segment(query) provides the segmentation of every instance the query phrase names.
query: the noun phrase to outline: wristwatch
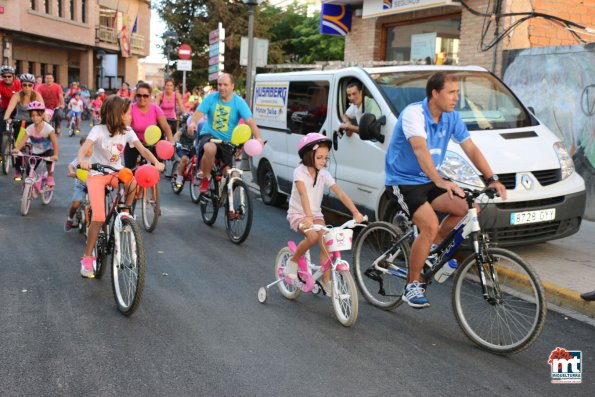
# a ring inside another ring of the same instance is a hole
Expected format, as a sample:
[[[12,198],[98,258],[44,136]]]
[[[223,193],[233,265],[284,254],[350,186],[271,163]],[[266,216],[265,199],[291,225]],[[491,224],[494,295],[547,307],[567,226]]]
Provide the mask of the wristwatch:
[[[487,178],[486,182],[487,182],[488,185],[492,183],[492,182],[499,181],[500,178],[499,177],[497,174],[493,174],[491,177]]]

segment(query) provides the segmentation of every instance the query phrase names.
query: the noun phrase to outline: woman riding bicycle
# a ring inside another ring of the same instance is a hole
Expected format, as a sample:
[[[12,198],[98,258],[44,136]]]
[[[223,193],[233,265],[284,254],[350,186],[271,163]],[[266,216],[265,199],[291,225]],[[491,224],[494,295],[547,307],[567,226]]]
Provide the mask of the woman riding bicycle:
[[[168,79],[165,83],[163,92],[157,95],[155,102],[162,110],[167,120],[173,135],[177,132],[178,126],[177,113],[180,113],[184,111],[184,105],[180,93],[174,90],[174,79]],[[177,106],[177,112],[176,109],[176,104]]]
[[[111,166],[119,170],[122,169],[121,158],[124,152],[124,147],[128,144],[134,147],[142,156],[153,164],[159,171],[163,171],[164,167],[151,152],[142,145],[137,136],[130,128],[131,118],[131,104],[129,100],[112,94],[106,99],[101,108],[101,124],[92,128],[85,142],[79,150],[78,159],[82,169],[89,170],[92,163],[98,163]],[[115,173],[104,175],[95,171],[89,171],[87,182],[88,193],[92,211],[92,222],[88,233],[87,244],[81,262],[81,277],[92,278],[94,274],[93,269],[96,258],[92,255],[101,227],[105,220],[105,186],[111,185],[117,188],[118,178]],[[136,188],[136,183],[133,178],[126,186],[126,204],[131,205],[133,201]],[[86,155],[92,147],[92,153],[90,157]]]
[[[144,132],[147,127],[153,125],[158,125],[164,133],[168,141],[173,143],[173,138],[171,129],[162,110],[155,104],[151,102],[151,86],[146,83],[141,83],[137,86],[136,93],[136,103],[132,104],[131,109],[131,128],[141,142],[145,142]],[[127,146],[124,152],[125,167],[135,169],[139,155],[139,150],[135,147]]]
[[[287,218],[292,229],[304,234],[305,239],[300,242],[288,263],[287,276],[293,279],[297,279],[298,261],[313,245],[320,244],[320,263],[324,263],[328,259],[323,239],[324,231],[307,231],[313,224],[326,225],[321,209],[322,198],[326,187],[330,188],[352,214],[357,223],[363,222],[364,218],[347,194],[336,184],[334,179],[325,168],[332,143],[330,139],[320,133],[309,133],[298,142],[298,151],[302,164],[295,168]],[[322,283],[326,293],[330,290],[330,269],[323,276]]]
[[[33,74],[25,73],[20,76],[20,78],[22,89],[12,97],[9,103],[4,116],[5,121],[9,119],[12,112],[16,109],[15,121],[13,124],[13,131],[15,143],[19,133],[21,125],[21,121],[25,121],[25,126],[31,125],[32,121],[28,109],[29,103],[36,101],[40,103],[45,107],[41,94],[33,90],[33,87],[36,82],[36,78]],[[14,179],[17,181],[21,180],[20,164],[14,163],[15,173]]]

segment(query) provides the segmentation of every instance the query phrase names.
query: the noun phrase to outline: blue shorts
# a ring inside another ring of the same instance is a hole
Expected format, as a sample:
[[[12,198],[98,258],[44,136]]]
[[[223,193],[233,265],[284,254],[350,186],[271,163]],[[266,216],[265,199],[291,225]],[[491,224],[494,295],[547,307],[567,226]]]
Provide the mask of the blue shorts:
[[[84,201],[86,193],[87,193],[86,186],[81,183],[77,181],[75,181],[73,188],[73,192],[71,200],[73,202],[77,201],[80,202]]]
[[[194,146],[183,146],[175,150],[177,155],[180,159],[184,156],[188,156],[188,159],[192,159],[192,158],[196,152]]]
[[[82,112],[76,112],[72,110],[70,110],[68,114],[69,117],[73,117],[73,115],[79,118],[81,117]]]

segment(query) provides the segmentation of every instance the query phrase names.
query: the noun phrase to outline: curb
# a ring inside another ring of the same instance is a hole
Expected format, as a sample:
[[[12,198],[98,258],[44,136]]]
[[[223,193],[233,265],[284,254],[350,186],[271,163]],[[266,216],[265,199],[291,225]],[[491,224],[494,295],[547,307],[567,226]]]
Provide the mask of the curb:
[[[572,310],[576,312],[595,319],[595,302],[589,302],[582,299],[579,292],[560,287],[550,282],[542,281],[542,284],[545,290],[546,297],[546,301],[551,304],[564,308]]]

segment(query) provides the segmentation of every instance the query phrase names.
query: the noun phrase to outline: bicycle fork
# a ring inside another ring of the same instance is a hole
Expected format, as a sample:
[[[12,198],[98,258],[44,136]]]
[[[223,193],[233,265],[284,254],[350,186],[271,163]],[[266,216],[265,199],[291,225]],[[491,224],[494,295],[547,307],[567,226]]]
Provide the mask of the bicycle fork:
[[[479,241],[478,232],[472,232],[472,240],[474,249],[475,261],[476,266],[480,281],[483,296],[486,301],[492,305],[497,304],[502,302],[502,297],[497,274],[494,263],[494,258],[489,254],[486,235],[483,236],[483,241]],[[492,294],[491,296],[488,289],[487,277],[489,277],[493,283]],[[484,268],[484,264],[487,265],[488,272],[487,276]]]

